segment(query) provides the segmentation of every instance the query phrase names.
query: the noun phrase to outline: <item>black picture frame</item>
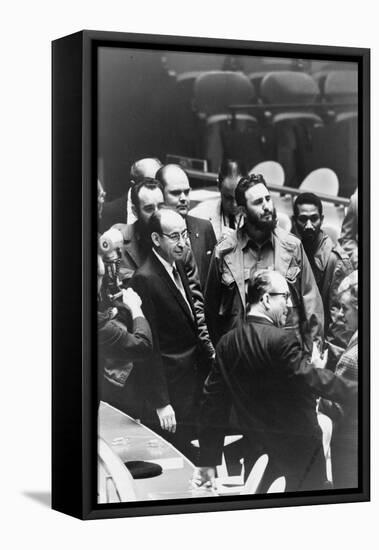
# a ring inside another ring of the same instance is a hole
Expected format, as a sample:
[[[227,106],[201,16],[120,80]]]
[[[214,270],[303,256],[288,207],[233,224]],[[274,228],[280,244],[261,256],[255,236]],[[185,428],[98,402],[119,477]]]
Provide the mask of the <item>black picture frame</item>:
[[[370,499],[370,342],[370,256],[370,53],[369,49],[294,44],[104,32],[87,30],[55,40],[52,45],[52,83],[53,111],[52,132],[53,228],[52,273],[53,280],[52,431],[52,508],[82,519],[90,519],[274,507],[366,501]],[[96,50],[104,45],[113,47],[170,50],[241,55],[261,55],[358,62],[359,76],[358,178],[360,194],[359,205],[360,326],[359,355],[360,373],[359,488],[352,490],[334,490],[310,493],[235,497],[204,498],[196,500],[159,501],[159,503],[141,502],[101,505],[96,504],[96,433],[97,429],[95,307],[96,239],[92,238],[97,232],[95,183],[97,178],[96,92]]]

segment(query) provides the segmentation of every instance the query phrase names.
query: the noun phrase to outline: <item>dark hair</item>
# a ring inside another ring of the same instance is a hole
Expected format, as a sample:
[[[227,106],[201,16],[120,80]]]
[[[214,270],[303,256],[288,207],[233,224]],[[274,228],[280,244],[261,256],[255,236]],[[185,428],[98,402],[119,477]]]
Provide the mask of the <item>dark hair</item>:
[[[161,216],[161,212],[159,211],[155,211],[150,218],[148,222],[148,232],[150,235],[155,232],[161,235],[162,235]]]
[[[239,177],[243,178],[247,177],[247,171],[243,163],[238,160],[228,159],[224,159],[220,166],[218,177],[218,185],[220,189],[222,181],[228,177],[236,177],[241,176]]]
[[[266,269],[262,269],[250,274],[248,283],[247,296],[247,301],[250,305],[257,304],[260,300],[263,295],[270,290],[272,283],[272,274],[275,272],[272,270]]]
[[[264,178],[261,174],[251,174],[241,179],[238,184],[235,191],[235,198],[238,206],[246,207],[246,198],[245,194],[248,189],[258,184],[262,184],[268,187]]]
[[[130,196],[132,204],[134,205],[137,210],[139,210],[139,200],[138,196],[140,191],[142,187],[146,187],[148,189],[153,190],[158,188],[163,192],[162,186],[160,182],[155,179],[151,178],[145,178],[140,181],[131,187],[131,192]]]
[[[303,193],[299,194],[294,202],[293,208],[294,216],[297,217],[299,212],[298,208],[300,205],[309,204],[316,206],[318,209],[321,218],[323,213],[323,209],[321,200],[314,193],[308,192]]]

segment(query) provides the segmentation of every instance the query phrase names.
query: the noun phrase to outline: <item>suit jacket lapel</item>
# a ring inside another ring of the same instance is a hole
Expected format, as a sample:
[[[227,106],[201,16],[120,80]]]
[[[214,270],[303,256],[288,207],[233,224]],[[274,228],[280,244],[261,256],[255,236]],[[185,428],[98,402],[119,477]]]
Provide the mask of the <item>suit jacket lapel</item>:
[[[194,318],[192,318],[188,305],[185,301],[181,293],[169,275],[164,267],[158,259],[152,253],[151,259],[158,274],[164,282],[166,286],[172,295],[176,300],[183,311],[192,324],[194,324]],[[182,276],[183,272],[183,268],[181,267],[182,271],[180,272],[179,268],[178,268],[186,293],[188,299],[187,289],[183,280],[187,280]],[[192,300],[189,300],[191,307],[192,309]]]
[[[196,313],[194,307],[193,300],[188,281],[182,262],[178,262],[176,263],[177,269],[179,274],[184,288],[188,303],[190,306],[192,313],[192,321],[196,319]],[[186,308],[188,312],[188,305]]]

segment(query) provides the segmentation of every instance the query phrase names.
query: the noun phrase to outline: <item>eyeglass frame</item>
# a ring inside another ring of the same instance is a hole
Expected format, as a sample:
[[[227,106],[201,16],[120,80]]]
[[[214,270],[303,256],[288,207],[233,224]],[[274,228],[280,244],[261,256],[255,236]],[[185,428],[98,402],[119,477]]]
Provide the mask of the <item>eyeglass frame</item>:
[[[180,238],[182,238],[184,242],[185,241],[188,239],[189,235],[189,233],[187,229],[181,233],[169,234],[162,232],[161,235],[163,235],[170,239],[172,242],[176,242],[176,243],[180,242]]]
[[[291,297],[291,295],[289,291],[285,292],[268,292],[269,295],[276,296],[283,296],[287,302]]]

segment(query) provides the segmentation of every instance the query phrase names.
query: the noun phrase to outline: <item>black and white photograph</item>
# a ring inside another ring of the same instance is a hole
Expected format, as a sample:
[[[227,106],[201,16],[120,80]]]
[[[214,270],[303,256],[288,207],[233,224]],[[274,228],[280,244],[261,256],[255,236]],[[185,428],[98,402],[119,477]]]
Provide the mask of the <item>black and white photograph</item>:
[[[363,469],[362,426],[362,385],[367,387],[368,365],[362,365],[359,342],[362,274],[359,212],[369,192],[362,178],[362,131],[363,95],[362,64],[353,52],[309,52],[261,51],[252,44],[248,54],[235,49],[159,48],[159,42],[153,48],[101,43],[96,49],[96,170],[90,185],[97,190],[97,284],[97,505],[144,502],[230,502],[249,498],[251,506],[270,495],[281,496],[354,494],[362,490]]]
[[[353,4],[320,0],[314,5],[295,0],[280,2],[147,0],[143,2],[71,0],[62,2],[5,3],[2,10],[2,215],[3,257],[1,434],[2,506],[1,547],[7,549],[66,550],[70,548],[152,550],[240,550],[260,548],[284,550],[357,549],[376,540],[379,499],[378,302],[378,269],[379,131],[379,37],[375,4],[366,0]]]

